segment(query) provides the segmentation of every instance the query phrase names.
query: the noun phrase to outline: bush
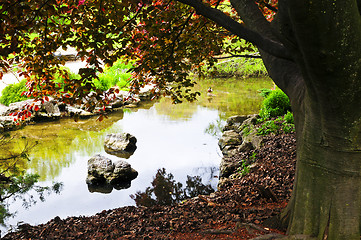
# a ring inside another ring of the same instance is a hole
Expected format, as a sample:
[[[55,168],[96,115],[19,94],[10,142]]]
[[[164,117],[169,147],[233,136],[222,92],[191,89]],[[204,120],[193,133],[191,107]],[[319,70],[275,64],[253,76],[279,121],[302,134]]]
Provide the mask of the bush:
[[[26,87],[26,81],[25,79],[15,84],[11,84],[5,87],[2,92],[2,96],[0,98],[0,103],[5,105],[8,106],[12,103],[22,101],[28,99],[26,96],[22,95],[23,92],[28,90]]]
[[[288,97],[285,93],[280,90],[272,90],[274,91],[270,92],[264,100],[260,111],[260,115],[262,119],[268,119],[274,117],[282,116],[286,114],[289,111],[291,111],[291,107],[290,102]]]
[[[133,66],[130,64],[125,64],[119,60],[111,67],[106,69],[103,73],[99,74],[99,79],[95,79],[93,82],[96,87],[104,91],[108,89],[117,85],[118,86],[122,89],[128,86],[128,82],[130,77],[131,77],[131,73],[126,72]]]
[[[292,112],[289,112],[288,110],[287,114],[283,115],[285,116],[283,117],[285,122],[290,124],[294,124],[294,120]]]

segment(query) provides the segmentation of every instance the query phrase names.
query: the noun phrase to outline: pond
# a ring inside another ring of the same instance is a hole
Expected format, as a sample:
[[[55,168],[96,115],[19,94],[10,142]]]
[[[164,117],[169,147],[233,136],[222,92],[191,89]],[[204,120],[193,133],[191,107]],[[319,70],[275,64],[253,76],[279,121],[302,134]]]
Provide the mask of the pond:
[[[30,160],[26,165],[27,171],[41,175],[40,185],[50,185],[54,182],[63,182],[63,188],[60,194],[51,194],[45,197],[45,202],[39,201],[31,207],[24,209],[21,201],[11,202],[10,207],[10,212],[17,212],[16,216],[7,220],[7,224],[15,225],[19,222],[34,224],[44,223],[57,216],[64,218],[71,216],[83,216],[92,215],[103,210],[136,204],[130,196],[138,191],[144,191],[151,183],[158,169],[165,168],[167,173],[171,173],[176,181],[183,183],[187,180],[187,176],[201,176],[203,184],[210,184],[215,190],[218,180],[219,166],[222,155],[218,147],[218,139],[221,134],[221,129],[229,116],[240,114],[250,114],[258,112],[262,98],[257,91],[262,88],[270,88],[274,85],[270,79],[255,78],[239,80],[233,79],[201,80],[194,89],[202,93],[198,101],[193,103],[172,104],[170,98],[163,98],[156,102],[143,103],[139,108],[115,112],[102,122],[98,122],[93,118],[76,122],[72,119],[63,119],[58,121],[27,126],[23,129],[10,133],[20,138],[14,147],[19,148],[27,142],[38,141],[38,145],[30,153]],[[119,190],[108,190],[108,193],[90,192],[85,181],[87,174],[87,162],[89,158],[99,153],[113,159],[117,158],[105,153],[103,145],[106,134],[127,132],[137,137],[137,151],[127,160],[139,174],[137,178],[132,181],[130,188]],[[212,96],[207,95],[208,86],[213,88]],[[9,228],[2,227],[2,234]]]

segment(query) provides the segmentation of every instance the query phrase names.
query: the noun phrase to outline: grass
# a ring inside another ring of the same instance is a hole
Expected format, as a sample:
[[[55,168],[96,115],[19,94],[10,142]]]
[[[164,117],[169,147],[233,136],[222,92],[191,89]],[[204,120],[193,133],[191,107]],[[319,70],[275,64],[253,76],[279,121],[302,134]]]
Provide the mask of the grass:
[[[222,59],[212,67],[208,67],[206,75],[213,77],[220,77],[224,78],[235,77],[252,77],[269,76],[261,58],[243,57],[236,57],[232,58]],[[246,55],[253,56],[258,53],[258,49],[251,44],[243,40],[233,39],[225,42],[225,52],[231,53],[234,55]]]
[[[129,80],[132,74],[127,71],[132,68],[132,64],[126,64],[119,60],[113,64],[113,66],[105,69],[104,72],[98,75],[99,79],[95,79],[93,82],[97,88],[103,90],[103,91],[107,90],[112,87],[117,86],[121,89],[127,88],[129,85]]]
[[[129,84],[129,78],[131,77],[131,73],[127,72],[132,66],[131,64],[125,64],[121,61],[118,60],[113,66],[105,69],[103,73],[99,74],[99,79],[95,79],[93,82],[96,87],[104,91],[112,87],[117,86],[121,89],[126,89]],[[23,92],[28,90],[26,87],[26,80],[23,80],[18,83],[11,84],[4,88],[1,95],[0,99],[0,103],[8,106],[12,103],[22,101],[28,99],[27,97],[22,95]],[[55,77],[54,82],[59,83],[64,83],[63,79],[57,74]],[[72,79],[79,79],[80,75],[74,73],[70,72],[69,77]]]
[[[263,136],[268,135],[272,133],[275,134],[286,133],[290,133],[295,131],[294,121],[293,118],[293,114],[290,112],[286,112],[288,113],[283,116],[279,117],[275,119],[272,119],[262,122],[260,126],[257,130],[257,135],[261,135]]]

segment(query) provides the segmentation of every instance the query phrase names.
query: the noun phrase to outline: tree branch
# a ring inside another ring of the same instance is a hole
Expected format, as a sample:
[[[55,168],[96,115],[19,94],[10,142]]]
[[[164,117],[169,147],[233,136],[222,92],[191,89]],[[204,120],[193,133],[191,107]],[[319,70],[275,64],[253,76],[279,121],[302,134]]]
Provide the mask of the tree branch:
[[[286,48],[281,43],[262,35],[257,32],[250,30],[240,23],[234,20],[223,12],[217,9],[211,7],[204,4],[199,0],[177,0],[177,1],[190,6],[194,8],[198,14],[203,16],[213,21],[239,37],[244,39],[255,44],[259,48],[272,55],[285,59],[292,59],[292,56]]]
[[[215,59],[221,59],[236,58],[261,58],[261,56],[257,55],[253,55],[245,54],[243,55],[235,55],[220,57],[215,57]]]

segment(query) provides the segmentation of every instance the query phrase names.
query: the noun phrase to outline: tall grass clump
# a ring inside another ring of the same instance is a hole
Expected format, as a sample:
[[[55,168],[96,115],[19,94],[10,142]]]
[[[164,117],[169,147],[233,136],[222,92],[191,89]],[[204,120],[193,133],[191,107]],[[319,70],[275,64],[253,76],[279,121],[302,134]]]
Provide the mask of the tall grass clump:
[[[26,87],[26,80],[24,79],[17,83],[11,84],[10,84],[3,89],[2,94],[0,98],[0,103],[4,105],[8,106],[12,103],[22,101],[28,99],[25,95],[22,95],[23,92],[28,90]]]
[[[93,80],[94,85],[99,89],[103,90],[103,91],[107,90],[112,87],[117,86],[122,89],[122,88],[126,88],[129,84],[129,78],[130,78],[132,74],[127,71],[132,68],[132,64],[126,64],[118,59],[111,67],[105,69],[104,72],[98,75],[99,78]]]

